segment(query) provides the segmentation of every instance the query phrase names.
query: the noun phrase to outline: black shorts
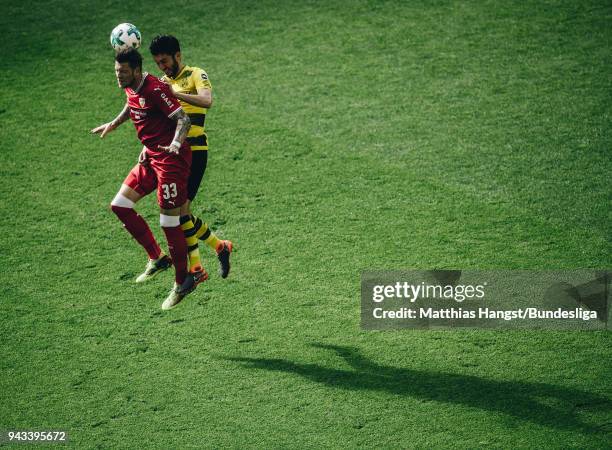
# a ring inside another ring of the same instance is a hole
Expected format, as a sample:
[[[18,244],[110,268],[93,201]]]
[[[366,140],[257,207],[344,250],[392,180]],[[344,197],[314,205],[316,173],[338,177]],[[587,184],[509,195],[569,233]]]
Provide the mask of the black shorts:
[[[188,180],[188,199],[192,202],[197,193],[204,175],[207,166],[208,152],[207,150],[198,150],[196,151],[192,151],[191,171]]]

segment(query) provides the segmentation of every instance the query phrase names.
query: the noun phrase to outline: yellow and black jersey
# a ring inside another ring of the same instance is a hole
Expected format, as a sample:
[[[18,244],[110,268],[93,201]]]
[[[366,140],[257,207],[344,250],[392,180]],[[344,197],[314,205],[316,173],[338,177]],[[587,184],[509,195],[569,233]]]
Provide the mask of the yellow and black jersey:
[[[205,71],[196,67],[185,66],[174,79],[165,75],[162,80],[170,84],[175,92],[187,94],[197,94],[197,90],[203,88],[212,90],[212,86]],[[208,145],[207,136],[205,130],[205,117],[208,109],[189,104],[183,101],[179,100],[180,104],[191,120],[191,127],[187,137],[193,151],[202,150],[208,150]]]

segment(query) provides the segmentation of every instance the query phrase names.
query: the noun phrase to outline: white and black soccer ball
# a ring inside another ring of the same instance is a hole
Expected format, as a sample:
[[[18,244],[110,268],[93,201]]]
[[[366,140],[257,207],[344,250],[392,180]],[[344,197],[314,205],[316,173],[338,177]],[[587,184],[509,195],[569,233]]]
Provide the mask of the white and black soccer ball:
[[[141,44],[141,34],[137,27],[129,23],[123,23],[116,26],[112,31],[110,37],[110,42],[115,51],[119,52],[128,48],[139,48]]]

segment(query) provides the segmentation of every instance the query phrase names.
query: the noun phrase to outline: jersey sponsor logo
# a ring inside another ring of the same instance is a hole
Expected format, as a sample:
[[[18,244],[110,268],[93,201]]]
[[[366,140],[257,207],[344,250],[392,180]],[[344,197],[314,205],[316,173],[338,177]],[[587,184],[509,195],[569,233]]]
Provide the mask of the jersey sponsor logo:
[[[139,97],[139,103],[142,109],[143,107],[144,109],[145,103],[145,98],[141,97]]]
[[[174,105],[172,101],[167,97],[165,93],[162,92],[161,95],[161,97],[169,107],[173,107]]]

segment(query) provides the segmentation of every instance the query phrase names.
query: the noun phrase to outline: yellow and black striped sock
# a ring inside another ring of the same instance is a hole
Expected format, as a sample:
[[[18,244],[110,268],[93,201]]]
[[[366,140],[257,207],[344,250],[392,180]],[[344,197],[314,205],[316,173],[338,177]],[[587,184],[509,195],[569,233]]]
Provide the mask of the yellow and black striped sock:
[[[206,223],[203,223],[201,219],[196,217],[192,215],[190,220],[193,222],[195,230],[195,235],[198,239],[202,240],[210,247],[211,247],[215,252],[220,241],[216,235],[211,231]]]
[[[198,239],[196,236],[196,230],[193,221],[189,215],[185,215],[180,218],[181,227],[184,233],[188,248],[189,266],[190,271],[199,270],[201,267],[200,257],[198,243]]]

